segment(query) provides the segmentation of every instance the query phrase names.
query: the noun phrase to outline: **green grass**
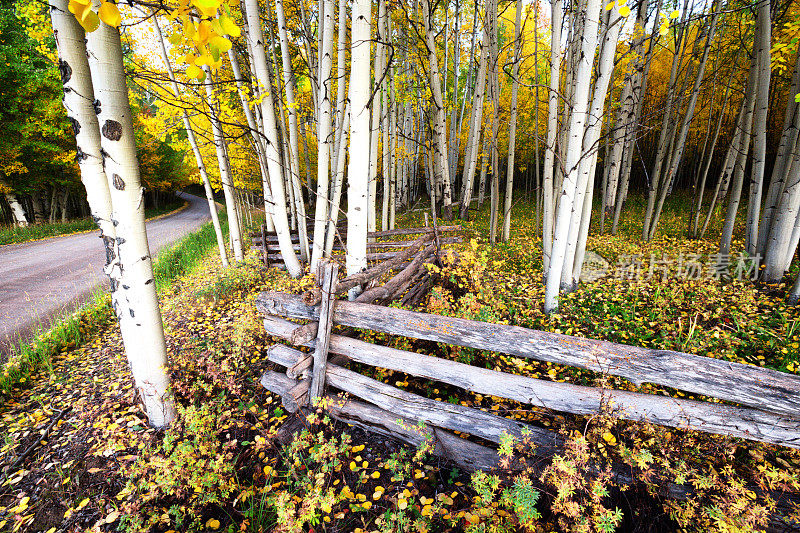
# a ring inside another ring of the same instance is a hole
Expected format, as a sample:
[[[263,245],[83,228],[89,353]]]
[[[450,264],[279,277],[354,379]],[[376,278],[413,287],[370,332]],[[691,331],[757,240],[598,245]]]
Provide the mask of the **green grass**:
[[[15,244],[52,237],[93,230],[98,228],[91,218],[81,218],[62,223],[60,222],[49,224],[33,224],[23,227],[13,225],[5,226],[0,226],[0,245]],[[157,208],[146,208],[145,213],[146,218],[152,218],[172,211],[183,205],[183,201],[176,197]]]
[[[34,372],[50,369],[52,358],[60,352],[81,345],[97,332],[114,320],[110,294],[103,291],[97,291],[92,299],[75,312],[60,319],[48,331],[40,331],[31,342],[18,345],[0,373],[0,397],[9,394],[15,385],[25,383]],[[210,222],[195,232],[188,235],[169,248],[159,253],[153,265],[157,288],[160,292],[169,287],[180,277],[190,273],[200,262],[205,255],[216,246],[216,239],[213,227]],[[227,233],[227,227],[223,224],[223,232]]]

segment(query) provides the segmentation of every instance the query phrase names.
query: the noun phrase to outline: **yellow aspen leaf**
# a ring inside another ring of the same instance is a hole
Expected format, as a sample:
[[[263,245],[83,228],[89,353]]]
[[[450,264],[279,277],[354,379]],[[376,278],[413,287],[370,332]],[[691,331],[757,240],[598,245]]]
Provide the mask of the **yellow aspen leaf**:
[[[90,33],[96,30],[99,26],[100,20],[97,14],[90,10],[89,10],[87,15],[85,19],[81,20],[79,18],[79,22],[84,29],[85,33]]]
[[[227,53],[231,49],[232,45],[231,41],[223,37],[219,36],[214,36],[209,42],[210,45],[216,47],[220,53]]]
[[[116,28],[120,26],[121,22],[121,15],[116,5],[112,2],[105,1],[101,5],[98,14],[101,20],[110,26]]]
[[[675,11],[672,11],[669,18],[671,19],[675,19],[679,17],[680,16],[680,12],[677,10],[673,10]]]
[[[199,43],[204,44],[208,41],[211,36],[212,30],[210,22],[205,20],[200,22],[197,35],[195,37],[195,41]]]
[[[90,501],[90,498],[86,498],[82,500],[77,507],[76,510],[80,510],[84,508]]]
[[[604,432],[602,436],[603,440],[607,443],[612,446],[616,444],[617,441],[615,436],[612,433],[608,432]]]
[[[181,42],[182,38],[182,36],[178,33],[173,33],[168,39],[171,44],[173,45],[177,45]]]
[[[206,527],[217,530],[220,527],[220,523],[217,519],[211,518],[206,523]]]
[[[183,25],[183,31],[184,35],[188,38],[193,39],[196,33],[196,29],[194,23],[187,19]]]
[[[408,505],[408,501],[404,498],[402,498],[398,500],[398,507],[401,511],[402,510],[406,509]]]
[[[610,11],[614,7],[615,3],[613,0],[612,1],[607,4],[606,3],[605,9],[606,11]]]
[[[666,36],[668,34],[669,30],[667,26],[664,26],[662,25],[659,30],[659,34],[662,36]]]
[[[197,78],[204,73],[203,72],[198,66],[191,64],[186,70],[186,76],[191,79]]]
[[[84,4],[80,3],[75,0],[70,0],[68,6],[68,10],[75,15],[79,22],[85,20],[91,10],[91,4]]]
[[[625,5],[620,8],[619,12],[622,17],[626,17],[630,15],[631,11],[630,7],[626,5]]]
[[[241,30],[235,23],[231,18],[224,14],[219,17],[219,22],[224,34],[229,35],[235,38],[241,36]]]

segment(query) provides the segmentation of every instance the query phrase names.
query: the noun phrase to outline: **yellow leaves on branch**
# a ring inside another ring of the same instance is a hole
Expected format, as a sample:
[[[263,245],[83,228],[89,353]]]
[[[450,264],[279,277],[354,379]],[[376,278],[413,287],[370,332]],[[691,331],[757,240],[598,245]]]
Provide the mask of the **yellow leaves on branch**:
[[[605,5],[605,11],[609,11],[614,8],[615,4],[619,7],[619,13],[621,17],[628,17],[631,13],[630,7],[626,5],[627,0],[613,0]]]
[[[113,27],[117,28],[121,23],[121,16],[118,8],[113,2],[107,1],[102,2],[97,13],[92,10],[92,4],[91,0],[70,0],[68,6],[69,11],[74,14],[77,20],[81,25],[86,33],[90,33],[94,31],[98,28],[101,21]]]

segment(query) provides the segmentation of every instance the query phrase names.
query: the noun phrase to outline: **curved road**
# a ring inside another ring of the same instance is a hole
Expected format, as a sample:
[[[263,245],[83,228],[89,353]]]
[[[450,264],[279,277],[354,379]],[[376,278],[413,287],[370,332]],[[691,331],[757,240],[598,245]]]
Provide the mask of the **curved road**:
[[[53,319],[72,311],[89,297],[96,288],[109,284],[102,270],[105,262],[105,251],[99,239],[99,230],[25,243],[0,246],[0,363],[4,362],[13,343],[28,339],[38,326],[47,327]],[[190,202],[190,206],[178,213],[146,223],[150,249],[153,254],[199,227],[210,219],[207,201],[203,198],[179,192],[180,197]]]

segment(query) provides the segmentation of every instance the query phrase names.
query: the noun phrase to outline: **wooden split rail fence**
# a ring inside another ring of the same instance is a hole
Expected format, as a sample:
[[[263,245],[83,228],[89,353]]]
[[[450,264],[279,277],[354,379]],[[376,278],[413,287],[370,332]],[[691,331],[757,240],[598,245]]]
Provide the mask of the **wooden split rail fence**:
[[[310,354],[285,345],[272,345],[268,352],[269,360],[285,368],[285,372],[267,371],[260,381],[265,388],[280,395],[289,410],[296,410],[319,398],[327,398],[328,412],[342,421],[416,444],[433,435],[437,452],[469,470],[490,468],[499,464],[496,450],[457,436],[454,432],[468,434],[499,445],[503,433],[535,442],[538,454],[552,453],[561,443],[557,433],[473,408],[433,400],[393,387],[345,368],[349,361],[404,373],[452,385],[487,396],[503,398],[549,410],[591,416],[608,405],[619,418],[800,448],[800,377],[764,368],[673,351],[649,349],[516,327],[416,312],[355,301],[339,301],[336,296],[362,282],[366,277],[338,279],[338,266],[329,262],[321,265],[317,290],[301,295],[264,291],[255,299],[268,333],[295,345],[311,348]],[[548,381],[490,370],[440,358],[378,345],[330,332],[334,325],[363,329],[577,367],[625,378],[636,384],[653,383],[726,402],[702,401]],[[351,399],[339,400],[333,389],[347,393]],[[297,324],[286,319],[306,319],[307,324]]]
[[[380,231],[368,232],[367,261],[382,261],[394,258],[405,249],[413,245],[415,241],[405,240],[377,241],[373,240],[390,237],[431,235],[431,239],[434,240],[434,227],[417,227]],[[251,234],[251,242],[253,246],[261,250],[266,266],[283,264],[283,259],[280,253],[277,235],[273,232],[267,232],[262,224],[260,231]],[[344,246],[347,233],[346,227],[341,226],[337,228],[337,237],[333,248],[334,252],[345,250]],[[438,237],[438,245],[451,244],[461,242],[461,236]],[[440,226],[436,228],[436,233],[453,233],[462,229],[460,225]],[[294,231],[291,235],[294,251],[299,253],[300,247],[298,234]],[[309,226],[309,232],[313,231],[313,227]]]

